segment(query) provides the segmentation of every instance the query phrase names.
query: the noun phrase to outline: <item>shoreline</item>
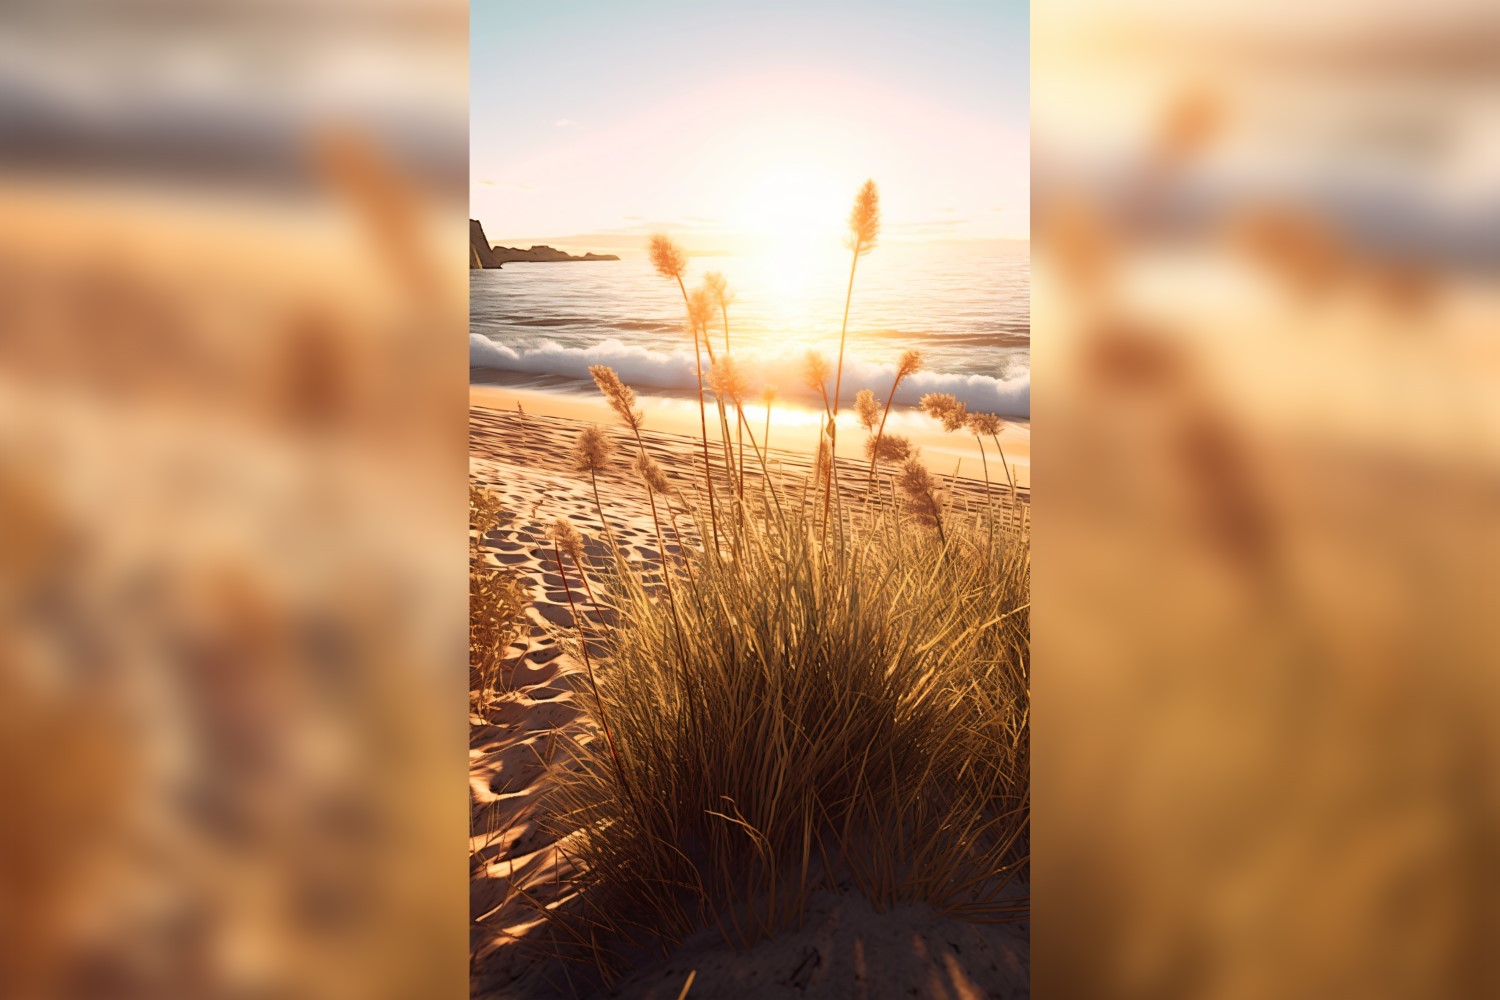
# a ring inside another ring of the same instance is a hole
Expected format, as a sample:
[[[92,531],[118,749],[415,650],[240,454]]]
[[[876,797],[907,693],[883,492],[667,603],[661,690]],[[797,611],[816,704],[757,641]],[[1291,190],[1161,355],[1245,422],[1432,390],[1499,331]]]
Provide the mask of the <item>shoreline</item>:
[[[594,423],[611,430],[618,426],[617,419],[598,392],[579,393],[535,386],[470,381],[469,393],[470,409],[515,412],[518,402],[527,414]],[[984,483],[984,464],[972,435],[944,433],[938,424],[914,407],[897,406],[892,409],[886,432],[907,436],[919,448],[922,461],[933,474]],[[807,461],[818,446],[819,410],[778,400],[771,410],[771,449]],[[699,415],[695,396],[638,394],[648,431],[691,439],[700,438]],[[999,439],[1017,488],[1028,494],[1030,487],[1030,422],[1007,420]],[[866,465],[864,449],[865,433],[848,407],[840,415],[841,438],[836,451],[841,464]],[[757,402],[745,407],[745,415],[757,442],[761,442],[767,411]],[[985,445],[992,487],[1003,491],[1008,487],[992,445]],[[709,422],[710,444],[718,439],[717,428]]]

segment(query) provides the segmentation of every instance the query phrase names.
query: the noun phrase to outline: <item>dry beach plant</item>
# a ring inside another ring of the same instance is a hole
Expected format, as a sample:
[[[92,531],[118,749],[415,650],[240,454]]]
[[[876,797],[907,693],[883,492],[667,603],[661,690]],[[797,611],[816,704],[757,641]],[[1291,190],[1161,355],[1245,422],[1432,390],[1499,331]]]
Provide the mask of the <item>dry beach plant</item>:
[[[499,502],[489,491],[471,485],[470,489],[469,616],[470,688],[472,700],[481,705],[489,700],[503,681],[503,672],[511,646],[522,634],[524,609],[530,601],[515,572],[488,561],[484,543],[485,537],[500,525],[504,513]]]
[[[758,520],[726,524],[734,554],[695,552],[693,581],[678,577],[676,606],[651,597],[638,569],[621,560],[593,568],[603,603],[622,609],[618,625],[601,636],[599,670],[620,680],[600,685],[594,697],[613,728],[619,766],[580,744],[552,799],[557,832],[566,834],[576,903],[558,916],[561,940],[578,943],[577,955],[614,970],[648,949],[673,946],[707,925],[741,947],[795,923],[811,893],[847,883],[884,906],[912,900],[992,919],[1025,913],[1006,883],[1023,871],[1026,857],[1028,556],[1024,543],[986,531],[977,517],[940,520],[935,482],[913,463],[911,513],[937,531],[913,531],[886,520],[821,541],[808,504],[787,507],[791,531],[774,531]]]
[[[873,483],[881,463],[900,467],[890,481],[900,503],[883,502],[872,489],[863,502],[833,506],[836,428],[843,350],[835,367],[814,351],[805,356],[804,379],[824,404],[818,464],[802,495],[787,490],[766,463],[773,392],[762,390],[767,422],[759,445],[742,410],[751,385],[729,350],[726,283],[713,274],[690,296],[683,280],[688,258],[669,238],[653,237],[649,253],[658,272],[679,283],[698,350],[716,313],[724,324],[723,353],[711,354],[707,386],[719,402],[725,470],[736,491],[715,502],[700,361],[699,398],[705,494],[676,488],[646,447],[634,392],[610,368],[596,365],[590,374],[635,445],[632,467],[649,505],[660,557],[644,563],[613,544],[592,560],[571,525],[560,521],[551,531],[553,553],[573,616],[573,632],[559,637],[582,660],[589,680],[584,700],[604,739],[569,736],[570,766],[559,769],[547,793],[547,822],[557,839],[566,905],[541,908],[554,950],[595,969],[603,986],[630,964],[711,927],[740,947],[797,923],[815,891],[853,889],[882,906],[918,901],[978,919],[1023,919],[1029,851],[1029,541],[1021,532],[996,531],[993,509],[944,508],[945,486],[919,460],[908,438],[884,432],[899,384],[921,368],[921,354],[908,350],[895,366],[884,404],[867,388],[855,396]],[[922,407],[945,423],[998,441],[999,417],[969,413],[953,396],[927,396]],[[849,218],[854,266],[879,236],[879,193],[867,182]],[[605,516],[595,476],[612,458],[604,432],[588,427],[572,449],[575,469],[592,477],[601,523]],[[730,412],[762,471],[755,498],[744,481],[745,455],[729,450]],[[701,543],[663,545],[663,504],[675,530],[681,512]],[[576,608],[575,583],[604,614],[592,625]]]

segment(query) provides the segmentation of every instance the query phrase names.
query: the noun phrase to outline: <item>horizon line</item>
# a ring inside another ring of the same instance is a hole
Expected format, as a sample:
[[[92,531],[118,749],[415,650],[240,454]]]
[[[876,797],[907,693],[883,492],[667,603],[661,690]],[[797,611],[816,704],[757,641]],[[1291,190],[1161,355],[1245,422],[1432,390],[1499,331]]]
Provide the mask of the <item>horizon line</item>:
[[[639,249],[645,251],[650,234],[626,237],[625,234],[587,233],[546,236],[495,236],[480,218],[479,224],[485,228],[485,236],[492,246],[518,247],[567,245],[572,246],[592,245],[613,251],[623,249]],[[909,245],[935,243],[1030,243],[1030,233],[1023,235],[959,236],[906,236],[894,234],[882,237],[881,243]],[[710,237],[702,242],[708,246],[703,249],[693,249],[689,237],[673,234],[671,229],[667,228],[660,231],[675,237],[688,253],[726,253],[725,248],[713,244],[732,243],[767,243],[775,239],[759,235],[727,235]]]

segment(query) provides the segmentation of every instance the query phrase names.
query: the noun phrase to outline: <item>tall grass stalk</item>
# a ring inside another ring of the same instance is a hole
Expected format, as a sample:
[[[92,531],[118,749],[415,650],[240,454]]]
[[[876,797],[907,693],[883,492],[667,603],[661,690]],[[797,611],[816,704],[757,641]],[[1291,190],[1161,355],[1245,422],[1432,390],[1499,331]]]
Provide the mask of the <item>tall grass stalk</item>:
[[[600,694],[588,647],[588,641],[584,631],[584,620],[575,603],[562,557],[563,548],[567,547],[581,578],[587,588],[587,577],[583,571],[581,545],[575,530],[565,521],[559,520],[551,533],[555,560],[572,617],[579,636],[579,645],[585,666],[588,681],[598,708],[600,724],[622,791],[629,794],[630,784],[620,762],[608,720],[607,710]],[[590,602],[595,603],[590,592]]]
[[[1005,472],[1011,497],[1011,516],[1015,519],[1015,528],[1019,531],[1024,530],[1024,513],[1020,504],[1018,494],[1010,468],[1003,451],[999,438],[999,432],[998,427],[991,435],[1001,461],[1002,468]]]
[[[734,498],[742,504],[737,488],[738,478],[726,407],[726,389],[722,382],[721,368],[732,365],[727,353],[722,358],[713,353],[710,326],[721,294],[726,294],[706,275],[703,283],[693,291],[690,307],[692,318],[698,325],[709,357],[710,369],[709,383],[713,390],[720,427],[720,440],[726,471]]]
[[[681,292],[688,315],[694,341],[697,387],[705,481],[715,541],[718,545],[718,524],[708,447],[702,361],[699,346],[699,325],[693,316],[693,305],[689,297],[683,278],[686,266],[686,254],[666,235],[658,234],[651,237],[649,252],[654,266],[660,275],[675,280]]]
[[[829,418],[830,457],[824,513],[825,526],[828,518],[828,505],[833,489],[833,473],[837,434],[837,418],[840,406],[842,371],[847,333],[847,326],[857,265],[860,257],[873,249],[878,238],[880,218],[878,189],[873,180],[867,179],[857,194],[849,219],[849,234],[847,242],[852,255],[842,323],[833,400]]]
[[[883,408],[881,418],[871,448],[871,459],[867,483],[873,485],[876,465],[880,452],[885,429],[896,391],[901,381],[908,376],[921,370],[923,359],[921,352],[916,350],[906,350],[902,355],[897,365],[892,384]]]
[[[575,471],[588,474],[602,530],[611,549],[615,548],[615,541],[602,505],[598,487],[597,473],[607,466],[613,454],[613,445],[597,426],[591,426],[582,431],[575,442],[572,454]]]
[[[635,394],[609,366],[597,365],[589,368],[590,374],[623,424],[632,432],[638,448],[637,466],[646,490],[661,563],[661,576],[668,603],[675,618],[677,605],[672,583],[672,576],[655,499],[657,493],[667,493],[665,478],[646,450],[640,431],[644,415],[635,408]]]
[[[761,401],[765,409],[765,427],[763,441],[765,449],[769,452],[770,446],[770,429],[772,409],[776,398],[774,387],[766,386],[762,391]]]
[[[1001,458],[1002,468],[1005,472],[1010,493],[1010,510],[1007,514],[1007,524],[1019,507],[1019,502],[1012,477],[1002,449],[999,443],[999,434],[1005,424],[998,416],[988,413],[974,413],[967,416],[967,428],[974,436],[983,461],[985,454],[983,436],[989,436],[993,440]],[[989,481],[986,462],[986,486],[988,494]]]
[[[721,272],[709,272],[704,279],[704,285],[719,308],[723,326],[725,360],[732,360],[727,306],[733,303],[735,296],[728,288],[727,281]],[[743,503],[744,458],[743,437],[738,422],[735,431],[738,455],[737,462],[737,490]],[[735,400],[736,409],[742,411],[741,401]]]

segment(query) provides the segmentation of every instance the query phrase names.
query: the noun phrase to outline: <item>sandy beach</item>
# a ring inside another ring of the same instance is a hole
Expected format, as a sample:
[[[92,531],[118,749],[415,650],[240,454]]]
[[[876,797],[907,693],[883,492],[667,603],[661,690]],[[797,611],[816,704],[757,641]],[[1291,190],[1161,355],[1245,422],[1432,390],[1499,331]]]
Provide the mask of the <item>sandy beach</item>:
[[[598,393],[576,394],[498,383],[470,382],[470,408],[516,412],[517,404],[528,414],[563,418],[613,427],[615,419]],[[892,412],[886,431],[904,436],[920,449],[923,460],[935,474],[982,481],[983,471],[975,440],[966,434],[945,434],[935,421],[911,407],[896,407]],[[805,460],[817,445],[818,412],[804,407],[778,403],[772,408],[771,449],[791,465]],[[656,431],[696,439],[700,430],[696,399],[642,394],[638,401],[646,417],[646,426]],[[1030,422],[1007,420],[999,439],[1017,486],[1025,493],[1030,488]],[[840,424],[839,457],[863,468],[867,462],[863,449],[865,435],[850,411],[851,392],[847,394]],[[759,442],[766,415],[764,408],[754,403],[746,405],[746,417]],[[990,476],[997,489],[1003,489],[1006,481],[995,452],[989,449]]]
[[[500,527],[483,540],[486,561],[512,568],[528,593],[527,627],[494,697],[471,712],[470,760],[473,984],[476,997],[577,996],[567,969],[532,948],[550,930],[535,906],[564,905],[558,846],[543,832],[538,813],[553,768],[558,767],[557,734],[587,735],[581,665],[560,648],[555,631],[573,623],[546,529],[557,517],[567,518],[583,534],[586,551],[603,555],[602,527],[588,477],[574,472],[569,452],[579,431],[594,421],[621,445],[625,433],[585,399],[478,386],[470,398],[470,478],[500,501],[505,511]],[[1029,977],[1026,925],[962,923],[916,905],[879,912],[857,894],[829,892],[812,901],[802,929],[756,945],[750,952],[734,951],[712,932],[687,941],[679,952],[637,969],[615,995],[676,998],[692,972],[691,997],[826,997],[907,995],[961,998],[1024,995]],[[649,567],[660,558],[646,495],[624,461],[599,476],[599,488],[610,530],[631,556]],[[673,484],[689,496],[702,484],[695,439],[657,429],[643,432],[647,446]],[[778,447],[773,423],[772,473],[791,483],[807,474],[809,455]],[[864,462],[839,462],[842,489],[851,499],[864,490]],[[985,483],[965,480],[953,484],[954,502],[983,500]],[[662,415],[672,407],[644,398],[648,427],[674,426]],[[685,530],[682,542],[694,546],[698,540]]]

